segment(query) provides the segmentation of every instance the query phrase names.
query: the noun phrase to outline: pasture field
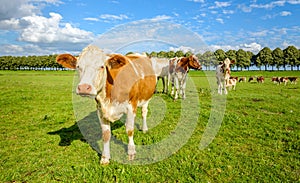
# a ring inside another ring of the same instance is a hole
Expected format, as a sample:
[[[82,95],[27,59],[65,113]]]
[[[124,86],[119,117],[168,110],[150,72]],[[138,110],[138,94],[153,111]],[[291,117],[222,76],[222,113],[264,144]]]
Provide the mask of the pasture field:
[[[192,71],[188,74],[196,86],[200,109],[196,127],[185,145],[166,159],[148,165],[133,165],[119,163],[112,158],[110,165],[101,167],[99,155],[87,142],[80,131],[75,119],[72,102],[72,87],[74,75],[74,71],[0,71],[0,182],[300,182],[300,176],[300,82],[295,85],[288,84],[287,86],[272,84],[270,77],[275,76],[300,76],[300,71],[278,71],[273,72],[255,71],[232,72],[232,76],[265,76],[266,80],[264,84],[252,83],[237,83],[236,91],[230,91],[226,98],[226,109],[222,124],[214,140],[204,149],[199,149],[199,144],[211,113],[211,106],[212,94],[206,78],[204,72]],[[152,144],[160,141],[171,134],[179,117],[181,102],[186,102],[179,100],[174,102],[169,96],[160,93],[155,95],[163,100],[167,107],[166,115],[158,125],[152,128],[145,135],[136,128],[135,135],[135,144]],[[117,125],[113,125],[113,135],[120,140],[126,141],[125,127],[116,121]],[[191,108],[191,115],[194,114],[195,108]],[[187,92],[193,92],[188,87]]]

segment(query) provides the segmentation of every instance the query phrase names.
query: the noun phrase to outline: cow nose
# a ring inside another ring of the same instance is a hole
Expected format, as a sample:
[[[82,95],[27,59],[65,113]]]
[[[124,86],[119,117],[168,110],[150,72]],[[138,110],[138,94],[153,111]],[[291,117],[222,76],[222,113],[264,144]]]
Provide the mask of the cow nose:
[[[90,94],[91,90],[92,90],[92,86],[89,84],[79,84],[77,90],[78,88],[78,94]]]

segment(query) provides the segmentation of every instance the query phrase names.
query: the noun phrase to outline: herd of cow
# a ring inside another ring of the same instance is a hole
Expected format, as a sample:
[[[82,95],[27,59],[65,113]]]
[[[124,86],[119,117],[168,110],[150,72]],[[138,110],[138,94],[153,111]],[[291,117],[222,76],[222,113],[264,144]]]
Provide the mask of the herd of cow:
[[[111,130],[110,123],[120,119],[123,114],[126,114],[126,121],[125,125],[128,138],[128,147],[127,151],[129,160],[133,160],[136,153],[133,137],[134,133],[134,123],[137,110],[137,107],[142,107],[142,112],[143,124],[142,129],[145,133],[148,129],[146,121],[148,110],[148,105],[150,100],[156,89],[157,81],[161,78],[163,82],[163,92],[168,93],[168,86],[170,81],[172,85],[171,94],[175,101],[179,95],[184,99],[185,97],[186,77],[190,69],[201,70],[201,65],[196,56],[192,55],[188,57],[174,58],[170,59],[149,57],[147,55],[135,54],[126,55],[116,54],[106,54],[96,46],[88,45],[81,53],[78,57],[68,54],[62,54],[57,56],[56,61],[64,67],[78,70],[79,76],[79,82],[76,89],[76,93],[81,96],[86,96],[95,99],[97,106],[97,112],[102,131],[103,149],[100,164],[109,164],[110,156],[110,148]],[[230,64],[235,62],[226,59],[217,66],[216,73],[219,95],[224,89],[224,94],[227,94],[227,87],[231,87],[235,88],[238,78],[230,77]],[[278,77],[276,81],[281,83],[282,79]],[[246,80],[245,78],[240,78],[240,82]]]

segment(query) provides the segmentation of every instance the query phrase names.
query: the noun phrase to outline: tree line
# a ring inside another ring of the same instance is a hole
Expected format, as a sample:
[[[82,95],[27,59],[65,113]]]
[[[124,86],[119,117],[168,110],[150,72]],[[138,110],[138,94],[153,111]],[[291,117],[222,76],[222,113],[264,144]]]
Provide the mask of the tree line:
[[[202,54],[201,53],[195,54],[199,59],[200,63],[208,70],[214,69],[216,65],[217,65],[227,57],[232,60],[236,60],[234,65],[237,70],[248,69],[253,66],[257,68],[267,70],[271,67],[271,70],[283,68],[285,71],[288,66],[292,71],[295,67],[299,71],[300,63],[300,50],[293,46],[289,46],[284,49],[277,48],[273,50],[267,47],[265,47],[256,54],[254,54],[250,51],[244,51],[243,49],[235,50],[231,50],[225,51],[221,49],[214,51],[207,51]],[[57,55],[47,55],[43,56],[0,56],[0,69],[3,70],[60,70],[64,69],[62,66],[56,63],[55,59]],[[146,54],[153,57],[161,57],[168,58],[188,56],[194,54],[190,51],[185,53],[182,51],[167,51],[154,52],[154,51]]]

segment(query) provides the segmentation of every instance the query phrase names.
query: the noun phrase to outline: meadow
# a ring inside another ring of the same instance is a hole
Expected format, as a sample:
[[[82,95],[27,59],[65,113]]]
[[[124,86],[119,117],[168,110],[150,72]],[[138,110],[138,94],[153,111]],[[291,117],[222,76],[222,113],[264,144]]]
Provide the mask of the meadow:
[[[101,166],[99,162],[101,155],[81,132],[80,124],[74,114],[72,89],[74,75],[74,71],[0,71],[0,182],[300,182],[300,176],[300,86],[300,82],[295,85],[289,84],[285,86],[272,83],[270,77],[275,76],[300,76],[300,71],[278,71],[274,72],[260,71],[248,71],[232,72],[232,76],[258,76],[262,75],[266,77],[265,83],[238,83],[235,91],[230,91],[227,96],[216,96],[215,86],[210,87],[207,77],[213,78],[214,72],[190,71],[189,76],[195,85],[196,91],[187,88],[187,93],[196,94],[197,107],[188,108],[190,113],[183,115],[187,122],[196,115],[195,127],[184,145],[169,156],[157,162],[146,164],[138,164],[122,163],[113,156],[109,166]],[[192,105],[190,100],[179,100],[174,102],[172,98],[159,92],[155,97],[164,104],[165,115],[159,124],[152,125],[148,133],[144,134],[137,128],[135,132],[135,144],[140,145],[146,145],[158,143],[169,136],[181,132],[176,130],[177,123],[182,113],[182,107]],[[212,112],[212,101],[215,97],[219,100],[226,99],[226,104],[222,123],[212,142],[202,149],[198,147]],[[112,133],[115,138],[126,143],[127,138],[124,125],[120,121],[114,124]],[[155,109],[162,109],[160,105],[153,103],[150,109],[150,115],[155,116]],[[141,156],[142,152],[137,151],[137,156]]]

